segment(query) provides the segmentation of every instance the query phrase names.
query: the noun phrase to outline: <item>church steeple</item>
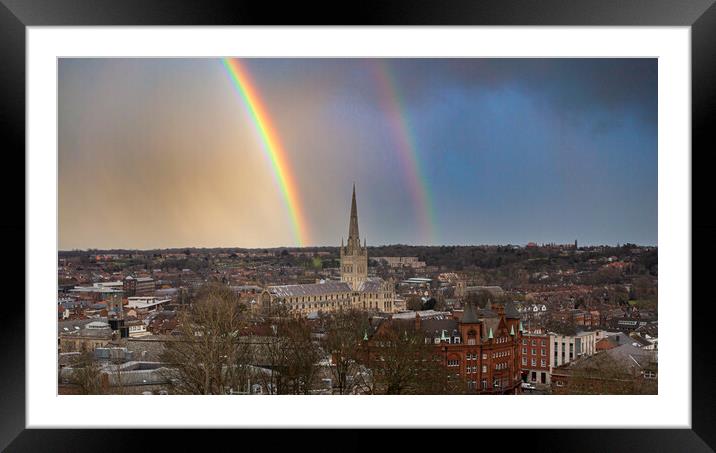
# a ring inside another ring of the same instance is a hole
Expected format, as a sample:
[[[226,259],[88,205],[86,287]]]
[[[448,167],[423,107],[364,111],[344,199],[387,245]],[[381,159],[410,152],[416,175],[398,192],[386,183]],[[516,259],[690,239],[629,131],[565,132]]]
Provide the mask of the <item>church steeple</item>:
[[[350,217],[349,227],[348,246],[357,248],[361,247],[360,246],[357,210],[356,201],[355,184],[354,182],[353,188],[351,208]]]
[[[368,274],[367,247],[361,246],[359,235],[355,183],[353,186],[348,239],[345,248],[342,241],[340,250],[341,270],[341,280],[350,284],[354,290],[358,290],[361,286],[363,282],[367,280]]]

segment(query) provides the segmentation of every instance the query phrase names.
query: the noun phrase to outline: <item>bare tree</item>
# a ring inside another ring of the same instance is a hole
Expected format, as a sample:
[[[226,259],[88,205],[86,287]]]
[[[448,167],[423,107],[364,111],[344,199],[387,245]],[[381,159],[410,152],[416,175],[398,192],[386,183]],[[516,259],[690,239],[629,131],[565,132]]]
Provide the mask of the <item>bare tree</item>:
[[[176,393],[191,394],[224,394],[233,389],[237,389],[244,385],[249,362],[249,344],[241,339],[242,330],[245,326],[244,308],[237,295],[227,287],[219,284],[209,284],[200,290],[190,308],[181,313],[177,329],[180,334],[167,341],[162,356],[162,361],[166,362],[170,368],[168,376]]]
[[[78,359],[72,366],[72,381],[78,385],[80,394],[99,394],[103,393],[101,384],[102,372],[99,364],[91,352],[83,352]]]
[[[311,330],[310,326],[305,319],[297,318],[289,318],[282,325],[280,330],[288,341],[286,342],[287,350],[284,376],[286,377],[290,384],[291,393],[296,394],[308,394],[316,387],[315,382],[318,370],[317,364],[320,358],[320,350],[318,344],[311,337]]]
[[[417,295],[409,295],[406,299],[406,307],[410,310],[415,311],[419,311],[423,309],[423,303],[421,297]]]
[[[271,394],[307,394],[314,389],[318,370],[317,365],[320,358],[320,351],[319,346],[311,337],[311,329],[306,320],[288,315],[283,316],[273,316],[269,321],[269,335],[262,340],[260,347],[263,364],[269,368],[271,372],[262,374],[262,382]]]
[[[391,323],[382,328],[371,341],[367,362],[372,374],[374,393],[397,394],[441,394],[464,393],[465,389],[464,384],[460,379],[450,375],[447,369],[444,365],[439,351],[432,342],[426,341],[424,333],[418,329],[414,329],[414,324],[407,322],[387,322]]]
[[[354,310],[348,310],[329,314],[325,320],[326,334],[323,343],[324,350],[331,355],[332,364],[330,369],[334,387],[339,395],[352,393],[360,378],[361,366],[357,360],[357,352],[369,327],[368,319],[365,312]]]

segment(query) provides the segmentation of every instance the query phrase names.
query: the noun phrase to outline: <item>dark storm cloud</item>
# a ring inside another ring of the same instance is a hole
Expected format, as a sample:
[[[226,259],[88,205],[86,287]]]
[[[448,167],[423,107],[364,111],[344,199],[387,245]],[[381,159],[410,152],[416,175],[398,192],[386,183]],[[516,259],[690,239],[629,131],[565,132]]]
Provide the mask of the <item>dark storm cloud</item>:
[[[389,63],[400,79],[404,97],[409,102],[422,100],[430,96],[431,90],[440,84],[463,90],[479,89],[492,90],[508,87],[519,89],[546,102],[556,110],[581,112],[597,109],[612,111],[626,110],[640,115],[645,122],[655,125],[657,98],[657,59],[462,59],[432,60],[407,59],[394,60]],[[437,60],[444,64],[434,64]]]

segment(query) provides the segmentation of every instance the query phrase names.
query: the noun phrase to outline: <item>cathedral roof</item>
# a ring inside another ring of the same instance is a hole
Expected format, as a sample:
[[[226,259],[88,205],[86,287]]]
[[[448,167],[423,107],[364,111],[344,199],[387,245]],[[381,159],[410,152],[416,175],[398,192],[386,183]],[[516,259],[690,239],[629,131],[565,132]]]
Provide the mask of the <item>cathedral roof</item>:
[[[368,292],[373,293],[380,292],[381,288],[384,283],[383,279],[375,277],[370,277],[361,283],[361,284],[358,288],[358,292]]]
[[[323,282],[325,283],[288,285],[270,286],[268,288],[269,292],[276,296],[281,297],[312,296],[338,293],[353,292],[349,284],[345,282]]]

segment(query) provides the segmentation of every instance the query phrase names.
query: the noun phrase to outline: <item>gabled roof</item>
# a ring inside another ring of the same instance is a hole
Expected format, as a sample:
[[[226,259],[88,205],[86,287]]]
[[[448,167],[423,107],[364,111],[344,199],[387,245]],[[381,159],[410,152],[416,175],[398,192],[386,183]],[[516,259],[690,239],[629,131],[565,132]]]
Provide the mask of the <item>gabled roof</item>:
[[[518,319],[520,318],[520,315],[515,306],[515,303],[512,301],[507,301],[504,305],[504,309],[505,317],[509,318]]]

